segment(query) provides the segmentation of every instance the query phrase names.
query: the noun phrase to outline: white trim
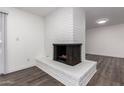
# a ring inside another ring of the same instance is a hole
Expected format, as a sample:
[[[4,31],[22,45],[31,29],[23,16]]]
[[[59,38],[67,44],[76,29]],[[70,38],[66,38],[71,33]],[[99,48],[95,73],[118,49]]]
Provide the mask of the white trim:
[[[1,29],[0,27],[1,31],[1,36],[2,44],[1,51],[2,49],[1,60],[2,60],[1,65],[1,70],[0,74],[6,74],[6,55],[7,57],[6,53],[7,55],[6,50],[6,42],[7,44],[6,40],[7,36],[6,37],[7,33],[7,17],[5,13],[1,13]]]
[[[7,67],[7,16],[6,16],[5,20],[6,24],[5,22],[6,26],[5,24],[4,37],[4,74],[8,73],[7,72],[6,69],[7,71],[6,65]]]

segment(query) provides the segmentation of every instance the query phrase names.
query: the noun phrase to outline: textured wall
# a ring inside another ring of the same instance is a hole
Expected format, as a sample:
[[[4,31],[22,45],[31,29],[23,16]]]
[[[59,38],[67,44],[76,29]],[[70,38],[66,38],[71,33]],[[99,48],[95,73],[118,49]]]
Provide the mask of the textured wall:
[[[73,36],[74,42],[77,42],[82,43],[82,53],[81,51],[82,56],[82,60],[85,60],[85,14],[82,8],[73,8]]]

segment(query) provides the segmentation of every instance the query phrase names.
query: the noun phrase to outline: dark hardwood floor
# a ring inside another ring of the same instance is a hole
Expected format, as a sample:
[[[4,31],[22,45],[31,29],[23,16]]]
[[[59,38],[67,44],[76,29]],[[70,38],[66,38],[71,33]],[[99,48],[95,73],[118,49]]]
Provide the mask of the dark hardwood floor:
[[[88,86],[115,86],[124,85],[124,59],[120,58],[109,57],[105,56],[93,55],[87,54],[85,59],[97,61],[97,71],[95,75],[93,77],[88,84]],[[49,75],[38,68],[36,67],[32,67],[19,71],[15,72],[5,75],[0,76],[0,85],[3,86],[62,86],[64,85]]]
[[[38,68],[36,67],[32,67],[30,68],[29,68],[15,72],[5,75],[0,76],[0,86],[62,86],[64,85],[49,75]]]
[[[97,63],[97,71],[93,78],[92,78],[88,84],[90,86],[117,86],[124,85],[124,58],[119,58],[111,57],[103,56],[95,55],[87,54],[86,57],[86,59],[91,60],[97,61],[98,65]]]

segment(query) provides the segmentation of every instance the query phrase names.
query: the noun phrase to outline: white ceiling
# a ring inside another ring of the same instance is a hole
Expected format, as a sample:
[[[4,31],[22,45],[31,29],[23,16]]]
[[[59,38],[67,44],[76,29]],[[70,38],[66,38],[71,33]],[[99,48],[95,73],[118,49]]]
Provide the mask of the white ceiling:
[[[48,15],[48,14],[56,9],[56,7],[19,7],[17,8],[31,13],[41,16],[45,16]]]
[[[86,28],[89,29],[94,28],[107,26],[119,24],[123,24],[124,22],[124,7],[88,7],[90,8],[87,7],[85,8],[84,9],[86,13]],[[105,25],[100,25],[96,24],[96,20],[100,18],[108,18],[109,19],[109,23],[108,21]]]
[[[86,29],[88,29],[107,26],[113,25],[120,24],[124,23],[124,7],[86,7],[84,8],[83,6],[84,11],[85,9],[86,15]],[[20,7],[18,8],[23,10],[37,15],[44,16],[48,15],[48,14],[57,9],[56,7]],[[105,25],[100,25],[96,24],[96,20],[100,18],[107,18],[109,19],[109,23],[108,21]]]

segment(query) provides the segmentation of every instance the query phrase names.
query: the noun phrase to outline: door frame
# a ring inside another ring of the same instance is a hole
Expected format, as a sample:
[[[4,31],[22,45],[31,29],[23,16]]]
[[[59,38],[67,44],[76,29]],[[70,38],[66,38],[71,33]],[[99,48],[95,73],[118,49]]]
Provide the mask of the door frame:
[[[2,47],[1,46],[2,50],[2,55],[1,53],[2,63],[1,61],[2,65],[1,68],[2,66],[2,68],[0,72],[2,72],[0,74],[6,74],[7,72],[6,73],[7,60],[7,15],[4,15],[5,18],[1,20],[3,21],[1,22],[5,22],[2,24],[6,24],[2,27],[1,33]]]

